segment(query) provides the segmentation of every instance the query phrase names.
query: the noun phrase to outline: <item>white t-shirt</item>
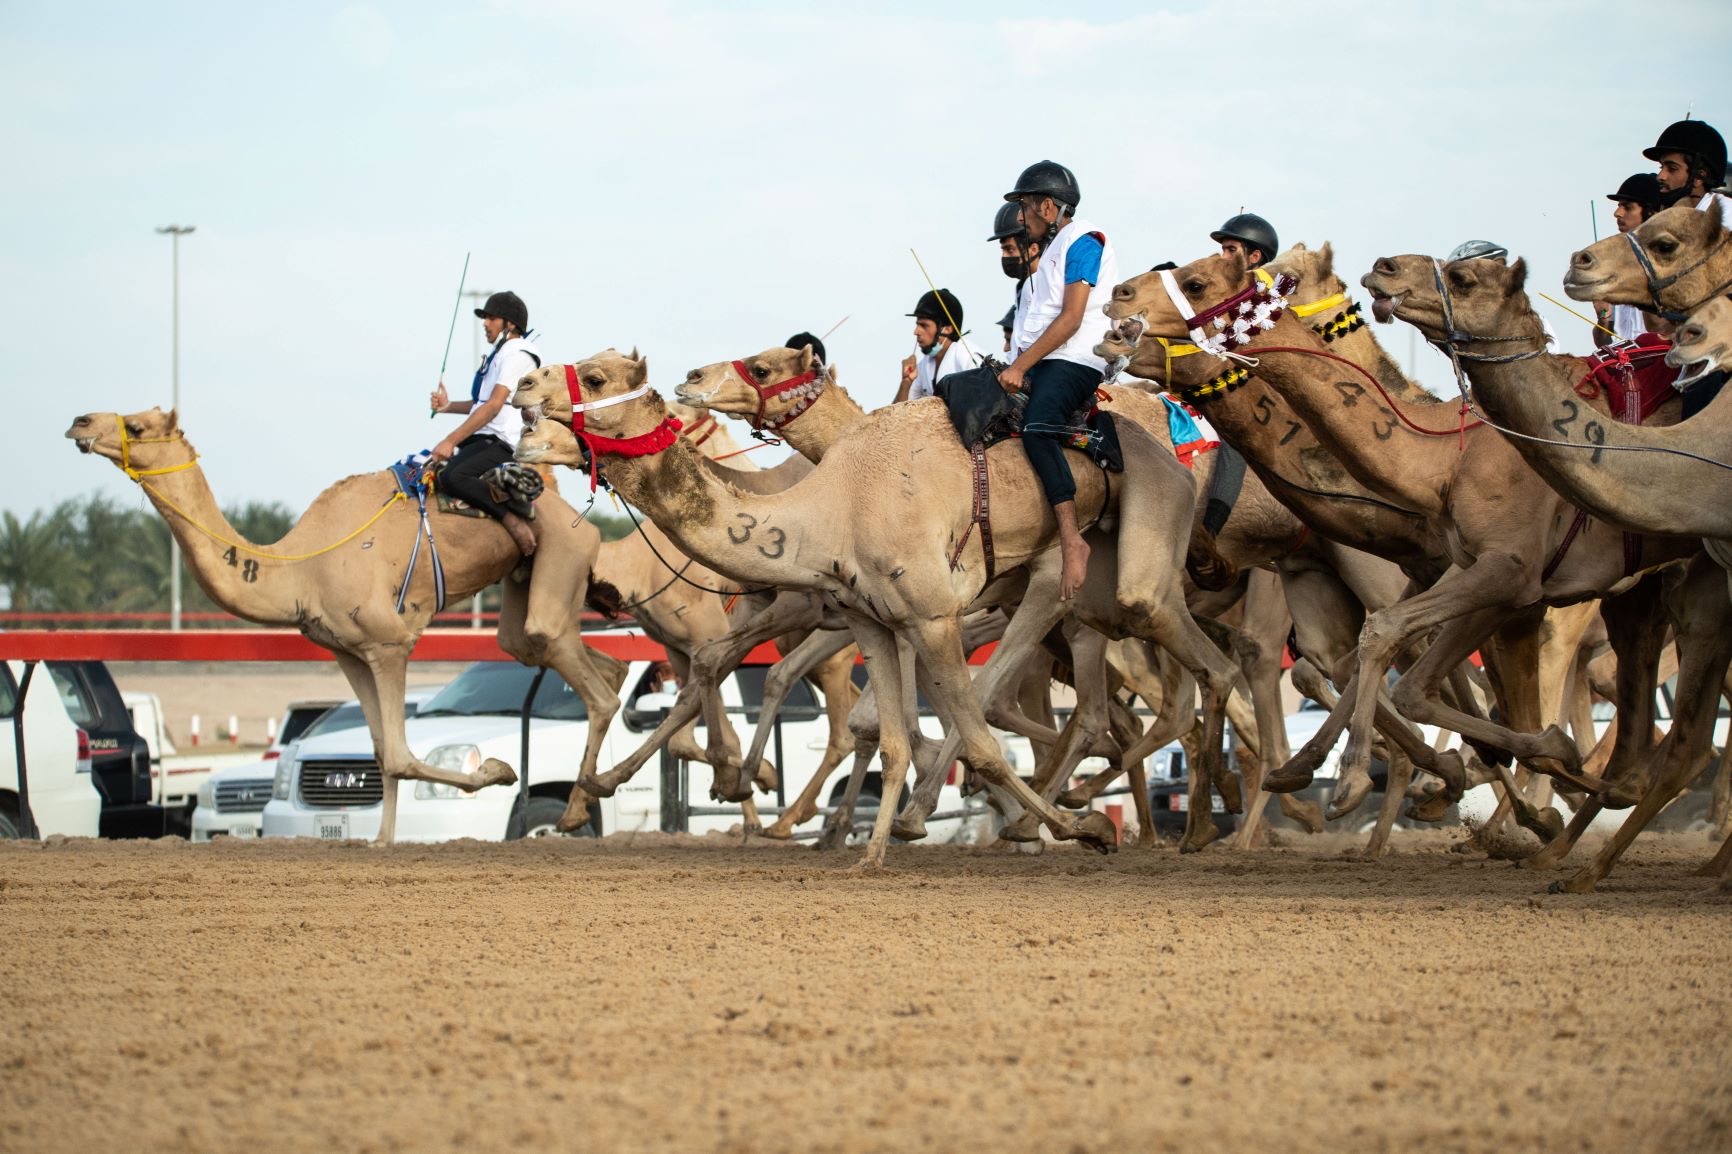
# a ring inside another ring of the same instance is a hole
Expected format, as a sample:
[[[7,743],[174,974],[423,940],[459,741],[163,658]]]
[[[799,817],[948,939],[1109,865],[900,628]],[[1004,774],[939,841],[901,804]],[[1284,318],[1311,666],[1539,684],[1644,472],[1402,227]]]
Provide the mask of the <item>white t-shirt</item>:
[[[484,404],[491,396],[494,388],[501,385],[513,392],[519,380],[541,366],[539,352],[525,336],[506,340],[486,362],[479,387],[474,393],[473,400],[476,405]],[[476,432],[495,437],[514,449],[522,433],[523,423],[520,411],[509,403],[509,398],[489,423]]]
[[[1614,304],[1611,309],[1611,322],[1609,326],[1620,341],[1633,340],[1638,334],[1647,331],[1647,324],[1640,307],[1626,304]]]
[[[1712,202],[1716,200],[1721,202],[1722,222],[1723,227],[1732,228],[1732,198],[1723,193],[1711,192],[1706,194],[1701,198],[1696,206],[1698,211],[1706,211]]]
[[[933,396],[937,381],[956,372],[975,367],[975,362],[959,341],[952,341],[942,354],[922,355],[917,350],[915,378],[911,385],[908,396],[909,400]]]

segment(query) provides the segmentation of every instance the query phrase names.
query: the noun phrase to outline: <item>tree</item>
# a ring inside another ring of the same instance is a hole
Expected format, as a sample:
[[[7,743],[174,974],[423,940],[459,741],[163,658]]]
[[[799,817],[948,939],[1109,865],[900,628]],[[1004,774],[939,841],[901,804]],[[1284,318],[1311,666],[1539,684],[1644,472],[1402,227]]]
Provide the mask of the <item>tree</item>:
[[[8,510],[0,518],[0,584],[8,589],[11,609],[16,612],[52,610],[58,608],[56,593],[67,577],[68,559],[63,530],[54,514],[33,513],[26,522]]]

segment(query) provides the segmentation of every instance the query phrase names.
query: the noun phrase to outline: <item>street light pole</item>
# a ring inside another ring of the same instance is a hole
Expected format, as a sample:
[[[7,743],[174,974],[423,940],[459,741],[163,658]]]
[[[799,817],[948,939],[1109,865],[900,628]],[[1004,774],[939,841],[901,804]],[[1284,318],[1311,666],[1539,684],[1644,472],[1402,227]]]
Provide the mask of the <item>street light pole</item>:
[[[178,290],[179,274],[178,249],[181,236],[192,233],[196,226],[171,225],[155,228],[157,234],[170,235],[172,240],[172,406],[178,417],[180,406],[179,383],[179,301]],[[181,559],[178,542],[171,533],[170,579],[171,629],[178,632],[182,627]]]

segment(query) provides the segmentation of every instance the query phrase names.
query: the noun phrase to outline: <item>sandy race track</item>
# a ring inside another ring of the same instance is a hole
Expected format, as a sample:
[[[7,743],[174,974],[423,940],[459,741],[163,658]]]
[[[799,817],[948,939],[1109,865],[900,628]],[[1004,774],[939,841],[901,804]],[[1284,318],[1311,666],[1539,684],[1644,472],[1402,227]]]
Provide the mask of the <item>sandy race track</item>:
[[[1698,1151],[1732,1149],[1732,902],[1687,873],[1710,852],[1702,836],[1645,839],[1597,896],[1546,896],[1541,876],[1445,852],[1443,835],[1397,835],[1397,855],[1380,865],[1353,862],[1319,841],[1250,854],[1127,850],[1109,859],[1064,848],[1038,857],[945,847],[893,849],[894,873],[865,879],[846,873],[847,858],[713,837],[379,848],[311,843],[76,843],[0,846],[0,960],[9,1010],[0,1049],[0,1150],[1037,1150],[1041,1151],[1508,1150]]]

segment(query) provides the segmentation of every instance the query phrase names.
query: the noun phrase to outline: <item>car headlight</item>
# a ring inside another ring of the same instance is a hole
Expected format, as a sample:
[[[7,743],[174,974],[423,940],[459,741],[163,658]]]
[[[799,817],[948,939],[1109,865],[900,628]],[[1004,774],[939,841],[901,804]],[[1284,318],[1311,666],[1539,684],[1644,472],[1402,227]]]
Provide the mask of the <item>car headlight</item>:
[[[272,794],[273,800],[284,801],[289,800],[295,765],[295,760],[288,758],[279,758],[276,766],[273,784]]]
[[[214,799],[214,784],[209,778],[198,787],[196,794],[196,803],[197,807],[214,810],[215,806]]]
[[[424,759],[427,764],[442,769],[472,773],[479,769],[481,758],[479,748],[472,744],[457,744],[436,747]],[[417,800],[454,799],[473,795],[456,786],[444,783],[418,780],[415,785],[413,796]]]

